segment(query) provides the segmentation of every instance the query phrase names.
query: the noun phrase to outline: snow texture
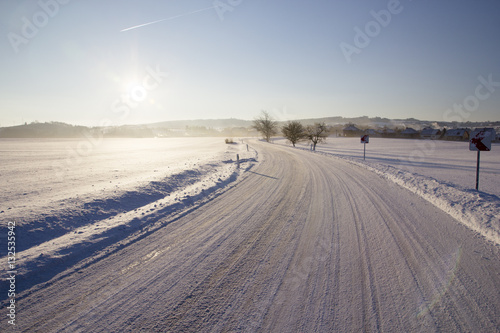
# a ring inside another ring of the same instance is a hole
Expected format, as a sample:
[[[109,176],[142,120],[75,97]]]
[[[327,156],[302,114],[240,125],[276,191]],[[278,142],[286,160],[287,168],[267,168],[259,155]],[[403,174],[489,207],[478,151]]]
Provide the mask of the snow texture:
[[[67,258],[36,272],[37,283],[17,294],[15,307],[20,310],[16,332],[372,332],[497,332],[500,325],[498,287],[500,283],[500,247],[484,239],[429,202],[389,180],[343,159],[281,145],[250,140],[250,144],[258,151],[258,162],[215,196],[209,195],[175,214],[160,210],[151,212],[127,210],[130,218],[123,217],[122,229],[110,229],[114,241],[100,249],[80,251],[84,257],[77,261]],[[245,144],[221,147],[222,155],[247,154]],[[18,278],[19,287],[26,282],[26,278]],[[362,164],[357,155],[352,161]],[[73,246],[73,255],[80,252]]]
[[[479,191],[475,191],[477,153],[469,150],[469,143],[432,140],[421,140],[370,138],[370,143],[366,145],[366,159],[363,160],[364,148],[359,138],[329,137],[327,142],[316,147],[316,153],[325,154],[343,159],[374,172],[386,178],[420,196],[444,211],[466,226],[493,242],[500,245],[500,144],[494,143],[490,152],[481,152],[480,163]],[[308,145],[303,143],[296,146],[302,149],[309,149]],[[287,144],[284,139],[276,139],[276,143]]]
[[[147,228],[161,217],[189,207],[199,201],[215,195],[229,184],[235,181],[241,172],[251,167],[256,160],[257,152],[246,147],[244,143],[224,144],[224,138],[172,138],[166,139],[107,139],[94,143],[75,139],[63,140],[0,140],[0,171],[3,191],[0,195],[0,234],[7,234],[7,221],[15,221],[17,234],[16,256],[18,276],[24,276],[42,268],[46,270],[57,265],[62,269],[70,263],[72,258],[103,247],[126,237],[135,231]],[[0,239],[0,257],[6,262],[6,238]],[[237,167],[237,153],[240,157],[240,168]]]

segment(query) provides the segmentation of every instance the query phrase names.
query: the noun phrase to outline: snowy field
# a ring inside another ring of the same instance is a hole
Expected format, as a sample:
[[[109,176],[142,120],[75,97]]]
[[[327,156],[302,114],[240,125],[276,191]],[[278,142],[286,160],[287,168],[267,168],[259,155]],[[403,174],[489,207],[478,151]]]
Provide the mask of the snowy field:
[[[247,152],[246,144],[225,144],[224,138],[169,138],[165,139],[106,139],[97,141],[73,139],[0,139],[0,172],[2,185],[0,215],[2,234],[6,234],[7,221],[15,221],[17,226],[17,259],[27,264],[25,268],[29,269],[30,260],[40,262],[46,259],[61,258],[70,253],[78,246],[90,246],[122,232],[126,237],[124,230],[138,228],[141,223],[149,217],[168,213],[190,205],[235,180],[239,171],[236,167],[236,154],[240,154],[242,165],[240,171],[255,161],[256,151]],[[5,236],[0,242],[0,257],[5,257],[7,248]]]
[[[370,138],[370,142],[366,146],[366,160],[363,160],[363,145],[358,138],[329,137],[325,143],[319,144],[316,148],[317,152],[346,159],[352,163],[362,166],[387,178],[421,196],[445,211],[470,228],[496,243],[500,243],[500,144],[493,143],[491,152],[481,152],[479,191],[475,191],[477,152],[469,151],[469,142],[453,142],[437,140],[419,140],[376,138]],[[273,142],[278,144],[289,145],[284,139],[277,139]],[[296,146],[303,149],[309,149],[310,145],[302,143]]]
[[[16,277],[17,332],[159,332],[497,332],[500,325],[498,287],[500,283],[500,246],[487,241],[441,209],[393,182],[409,174],[406,184],[434,186],[433,179],[373,161],[365,164],[357,157],[337,157],[282,145],[249,140],[250,145],[258,151],[258,163],[249,162],[237,172],[232,162],[218,164],[221,169],[227,167],[233,181],[219,184],[219,190],[195,200],[189,207],[187,196],[183,196],[178,208],[167,203],[171,194],[135,209],[128,207],[106,219],[95,218],[95,222],[19,253],[18,274],[30,263],[32,272]],[[246,144],[223,147],[213,153],[228,162],[238,151],[246,155]],[[435,180],[441,198],[447,193],[469,193],[455,186],[446,186]],[[139,189],[135,200],[125,200],[126,196],[118,196],[120,203],[134,202],[146,196],[147,191]],[[172,182],[187,190],[180,179],[188,179],[190,167]],[[74,237],[80,239],[79,245],[66,246]],[[112,225],[106,234],[97,231]],[[5,281],[0,281],[0,290],[6,290]],[[479,196],[494,196],[480,191]]]
[[[61,140],[0,140],[0,173],[3,190],[0,194],[0,208],[1,232],[5,234],[8,220],[17,223],[17,255],[19,276],[37,271],[36,267],[58,267],[63,269],[88,254],[120,241],[137,231],[151,228],[164,217],[180,212],[204,201],[208,201],[238,179],[238,175],[252,166],[257,160],[257,152],[240,142],[230,145],[224,144],[224,138],[171,138],[167,139],[107,139],[96,142],[75,139]],[[454,142],[372,138],[363,161],[363,147],[358,138],[329,138],[326,143],[318,145],[316,153],[343,159],[380,175],[423,197],[490,241],[500,244],[500,145],[494,144],[492,151],[482,153],[481,164],[480,191],[475,190],[476,153],[468,151],[468,143]],[[6,239],[0,239],[0,259],[6,255]],[[275,139],[274,144],[291,146],[283,139]],[[236,153],[241,157],[241,169],[236,169]],[[298,148],[308,149],[308,145],[299,143]]]

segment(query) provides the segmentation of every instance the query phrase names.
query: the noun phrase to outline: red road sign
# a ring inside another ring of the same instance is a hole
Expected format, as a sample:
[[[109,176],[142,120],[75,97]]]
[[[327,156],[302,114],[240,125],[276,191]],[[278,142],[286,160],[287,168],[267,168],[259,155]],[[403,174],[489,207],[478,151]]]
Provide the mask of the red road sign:
[[[362,136],[361,137],[361,143],[369,143],[369,135],[364,135]]]
[[[469,149],[471,151],[491,151],[491,142],[493,138],[495,138],[496,133],[495,133],[494,129],[488,128],[484,128],[482,129],[476,129],[471,135]]]

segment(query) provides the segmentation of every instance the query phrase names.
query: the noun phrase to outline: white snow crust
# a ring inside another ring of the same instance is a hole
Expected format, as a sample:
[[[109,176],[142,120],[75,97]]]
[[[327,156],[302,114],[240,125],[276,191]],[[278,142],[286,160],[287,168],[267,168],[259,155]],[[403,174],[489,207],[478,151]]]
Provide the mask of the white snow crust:
[[[236,181],[240,173],[251,167],[256,162],[257,152],[239,141],[227,145],[222,138],[160,138],[155,139],[104,139],[98,142],[75,139],[30,139],[0,140],[0,172],[3,191],[0,195],[0,231],[6,235],[7,221],[15,221],[17,238],[16,255],[18,276],[22,276],[55,261],[60,263],[70,256],[99,244],[111,244],[137,230],[145,228],[163,216],[190,207],[195,203],[219,192],[229,184]],[[0,257],[4,258],[7,249],[5,237],[0,240]],[[240,158],[240,169],[237,168],[237,153]]]
[[[466,226],[493,242],[500,245],[500,144],[493,143],[491,152],[482,152],[480,156],[479,192],[475,190],[477,153],[469,150],[469,142],[455,142],[436,140],[420,140],[377,138],[370,137],[370,142],[366,146],[366,159],[363,160],[364,148],[359,138],[329,137],[325,143],[317,144],[316,153],[325,154],[346,160],[353,164],[363,167],[380,175],[420,196],[444,211]],[[301,149],[310,149],[309,144],[300,143],[296,146]],[[276,139],[274,143],[288,145],[285,139]]]
[[[220,193],[229,184],[235,184],[240,173],[252,167],[257,161],[257,152],[251,148],[247,151],[246,143],[225,144],[223,138],[171,138],[167,139],[106,139],[99,142],[82,144],[82,140],[0,140],[0,172],[3,190],[0,194],[0,210],[1,228],[5,229],[8,221],[15,221],[17,226],[17,256],[19,275],[27,274],[54,263],[59,264],[79,252],[84,254],[97,246],[114,243],[136,231],[145,229],[166,215],[173,214]],[[468,151],[468,142],[455,142],[372,138],[366,148],[366,160],[363,160],[363,146],[358,138],[328,138],[327,142],[317,146],[316,153],[342,159],[376,173],[424,198],[488,240],[500,245],[500,146],[495,143],[491,152],[481,154],[480,191],[475,190],[476,153]],[[0,258],[6,255],[5,239],[0,239]],[[236,168],[236,153],[241,157],[241,169]],[[284,139],[275,139],[275,144],[288,145]],[[303,143],[296,145],[300,149],[308,149],[309,145]]]

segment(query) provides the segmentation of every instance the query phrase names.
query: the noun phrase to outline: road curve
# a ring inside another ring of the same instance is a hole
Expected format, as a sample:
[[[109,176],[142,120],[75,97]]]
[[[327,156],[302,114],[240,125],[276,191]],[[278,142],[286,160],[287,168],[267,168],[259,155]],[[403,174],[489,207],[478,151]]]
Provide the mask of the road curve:
[[[370,172],[337,159],[289,147],[251,142],[259,152],[260,163],[242,176],[241,182],[218,197],[148,235],[75,272],[53,280],[44,288],[31,292],[18,301],[17,330],[29,332],[135,332],[139,331],[184,332],[350,332],[366,331],[395,332],[425,331],[472,332],[500,332],[500,250],[461,225],[451,217],[417,196]]]

